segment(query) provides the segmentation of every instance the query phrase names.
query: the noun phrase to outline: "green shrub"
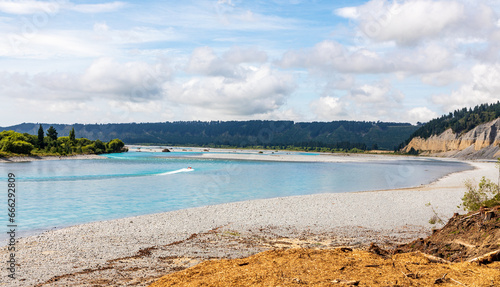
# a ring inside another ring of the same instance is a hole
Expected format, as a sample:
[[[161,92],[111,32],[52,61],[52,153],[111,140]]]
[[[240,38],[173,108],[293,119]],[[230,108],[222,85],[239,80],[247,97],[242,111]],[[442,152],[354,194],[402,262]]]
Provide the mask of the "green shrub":
[[[18,154],[24,154],[29,155],[34,148],[34,146],[30,143],[24,141],[18,140],[17,141],[9,142],[3,146],[2,150],[8,152],[10,152]]]
[[[477,210],[482,206],[490,207],[495,206],[500,204],[500,189],[499,185],[494,183],[487,179],[483,176],[476,188],[475,183],[470,180],[466,180],[465,184],[467,191],[462,198],[462,206],[464,210],[469,211],[473,211]]]
[[[108,147],[107,152],[115,153],[118,152],[122,151],[122,150],[125,145],[120,139],[116,139],[109,141],[107,145]]]

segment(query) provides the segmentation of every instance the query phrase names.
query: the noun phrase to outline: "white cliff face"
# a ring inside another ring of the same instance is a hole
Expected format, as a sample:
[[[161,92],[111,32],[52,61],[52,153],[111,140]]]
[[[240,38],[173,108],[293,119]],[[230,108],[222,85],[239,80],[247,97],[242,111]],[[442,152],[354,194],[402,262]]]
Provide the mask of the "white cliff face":
[[[495,120],[478,126],[469,132],[462,134],[454,134],[450,128],[439,135],[434,135],[427,139],[423,139],[419,137],[413,138],[409,144],[402,150],[407,152],[412,148],[421,152],[424,154],[449,156],[465,158],[495,158],[500,156],[500,118]]]

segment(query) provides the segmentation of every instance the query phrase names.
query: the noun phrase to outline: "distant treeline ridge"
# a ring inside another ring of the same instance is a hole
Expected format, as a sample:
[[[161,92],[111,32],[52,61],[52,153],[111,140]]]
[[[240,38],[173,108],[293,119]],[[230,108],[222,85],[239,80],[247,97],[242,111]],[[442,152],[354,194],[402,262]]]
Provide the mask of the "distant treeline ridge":
[[[418,127],[407,123],[379,122],[349,121],[314,122],[272,121],[251,120],[253,121],[184,121],[153,123],[94,124],[74,124],[70,125],[42,124],[45,130],[51,125],[58,130],[61,135],[68,135],[72,127],[77,134],[88,139],[99,139],[104,141],[119,138],[127,144],[206,146],[216,147],[221,146],[246,147],[256,146],[271,147],[285,147],[289,146],[302,147],[322,147],[334,149],[378,149],[393,150],[402,142],[406,140]],[[0,130],[13,130],[17,132],[35,134],[39,126],[39,123],[24,123],[18,125],[2,128]]]

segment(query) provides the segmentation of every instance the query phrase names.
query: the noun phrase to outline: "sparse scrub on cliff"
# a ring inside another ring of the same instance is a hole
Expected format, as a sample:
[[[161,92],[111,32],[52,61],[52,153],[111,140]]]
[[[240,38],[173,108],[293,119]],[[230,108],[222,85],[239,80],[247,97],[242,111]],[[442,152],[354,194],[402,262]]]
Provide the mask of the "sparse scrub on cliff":
[[[478,185],[476,187],[476,183],[470,180],[466,180],[465,184],[467,191],[462,198],[462,202],[461,206],[464,210],[471,211],[479,210],[483,206],[488,207],[492,207],[500,204],[500,186],[488,179],[483,176]]]

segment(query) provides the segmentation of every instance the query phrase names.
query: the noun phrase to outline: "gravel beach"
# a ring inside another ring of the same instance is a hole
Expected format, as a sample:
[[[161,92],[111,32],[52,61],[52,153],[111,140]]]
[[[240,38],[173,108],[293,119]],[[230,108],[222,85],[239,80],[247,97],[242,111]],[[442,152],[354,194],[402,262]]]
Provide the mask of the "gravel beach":
[[[104,157],[97,155],[92,155],[88,154],[90,155],[83,155],[61,156],[22,156],[8,157],[6,158],[0,157],[0,163],[19,162],[27,162],[44,160],[73,160],[94,159],[104,159]]]
[[[312,244],[327,246],[362,246],[374,242],[385,244],[407,241],[428,235],[433,227],[428,222],[434,213],[432,209],[445,220],[461,210],[457,207],[465,190],[463,183],[466,179],[479,180],[483,175],[493,180],[498,177],[498,171],[493,162],[469,162],[475,169],[452,174],[428,185],[413,188],[367,192],[322,194],[248,201],[224,204],[80,225],[57,230],[48,231],[38,235],[19,239],[16,245],[16,280],[8,278],[7,268],[2,268],[0,286],[89,286],[124,285],[145,286],[161,275],[188,267],[209,258],[233,258],[246,256],[282,245],[306,246]],[[5,246],[2,253],[4,265],[9,255]],[[398,175],[403,181],[405,176]]]

